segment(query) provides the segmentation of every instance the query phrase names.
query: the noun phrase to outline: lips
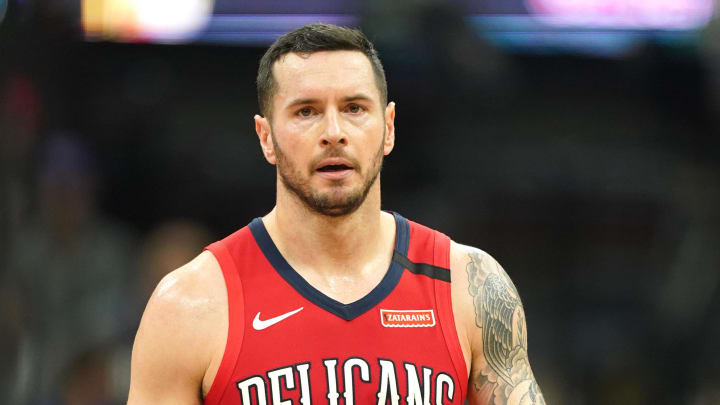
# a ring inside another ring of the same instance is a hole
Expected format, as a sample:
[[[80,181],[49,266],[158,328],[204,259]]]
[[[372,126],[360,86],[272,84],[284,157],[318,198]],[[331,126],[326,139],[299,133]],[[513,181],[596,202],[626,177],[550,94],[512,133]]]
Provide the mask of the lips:
[[[341,179],[350,175],[354,169],[353,165],[347,160],[340,158],[333,158],[329,159],[325,159],[318,164],[315,171],[322,177],[333,180]]]

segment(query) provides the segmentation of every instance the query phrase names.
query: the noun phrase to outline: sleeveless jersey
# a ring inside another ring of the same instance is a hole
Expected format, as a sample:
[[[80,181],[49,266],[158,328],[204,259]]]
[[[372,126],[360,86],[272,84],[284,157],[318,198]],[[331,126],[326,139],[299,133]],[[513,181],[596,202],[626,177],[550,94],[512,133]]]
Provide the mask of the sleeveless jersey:
[[[229,329],[225,350],[217,374],[205,401],[207,405],[263,404],[344,404],[464,404],[468,377],[456,330],[451,304],[449,261],[450,241],[447,236],[394,214],[396,223],[395,248],[392,261],[383,279],[370,293],[355,302],[344,304],[327,296],[305,281],[285,260],[270,237],[260,218],[226,238],[207,247],[220,263],[228,294]]]

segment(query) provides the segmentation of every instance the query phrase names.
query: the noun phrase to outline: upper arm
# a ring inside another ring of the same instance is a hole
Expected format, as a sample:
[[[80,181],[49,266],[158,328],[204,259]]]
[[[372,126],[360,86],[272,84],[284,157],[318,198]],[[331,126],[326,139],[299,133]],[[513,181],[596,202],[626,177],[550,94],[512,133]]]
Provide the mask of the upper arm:
[[[220,341],[212,331],[222,328],[222,301],[213,289],[212,270],[207,268],[215,260],[204,253],[187,265],[165,276],[153,293],[144,312],[133,346],[131,365],[131,380],[128,405],[143,404],[201,404],[203,395],[203,380],[210,364],[213,360],[217,347],[215,343]]]
[[[464,310],[465,329],[471,355],[471,365],[468,398],[471,404],[546,404],[530,367],[527,351],[527,333],[524,309],[519,295],[512,281],[502,267],[488,254],[480,250],[464,246],[454,245],[452,263],[458,274],[457,278],[462,278],[461,287],[463,291],[458,291],[460,305]]]

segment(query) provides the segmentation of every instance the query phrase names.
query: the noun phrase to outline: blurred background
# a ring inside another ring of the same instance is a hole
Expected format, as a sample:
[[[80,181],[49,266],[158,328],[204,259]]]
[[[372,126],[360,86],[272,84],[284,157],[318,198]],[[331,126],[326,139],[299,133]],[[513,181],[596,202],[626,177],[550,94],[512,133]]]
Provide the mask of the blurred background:
[[[580,0],[372,1],[91,0],[0,0],[0,389],[7,404],[123,404],[127,397],[131,345],[145,302],[160,277],[198,254],[202,247],[268,212],[274,203],[275,171],[262,158],[251,120],[257,110],[254,80],[259,57],[274,38],[305,23],[324,22],[361,27],[376,44],[387,73],[390,99],[397,102],[397,143],[383,170],[384,208],[445,232],[456,241],[485,249],[500,261],[516,283],[526,306],[531,362],[548,404],[720,404],[720,62],[720,23],[713,0]]]

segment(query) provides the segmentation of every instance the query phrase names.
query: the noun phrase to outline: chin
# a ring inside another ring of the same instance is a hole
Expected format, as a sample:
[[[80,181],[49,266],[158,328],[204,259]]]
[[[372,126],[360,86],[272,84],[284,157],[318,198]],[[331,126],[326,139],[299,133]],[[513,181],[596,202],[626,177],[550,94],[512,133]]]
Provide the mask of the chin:
[[[338,217],[349,215],[356,211],[365,201],[365,195],[357,191],[349,193],[340,193],[336,191],[328,194],[318,193],[313,195],[306,203],[312,210],[327,216]]]
[[[321,211],[318,211],[319,213],[328,217],[337,218],[344,217],[351,214],[356,211],[358,207],[342,207],[340,208],[334,208]]]

